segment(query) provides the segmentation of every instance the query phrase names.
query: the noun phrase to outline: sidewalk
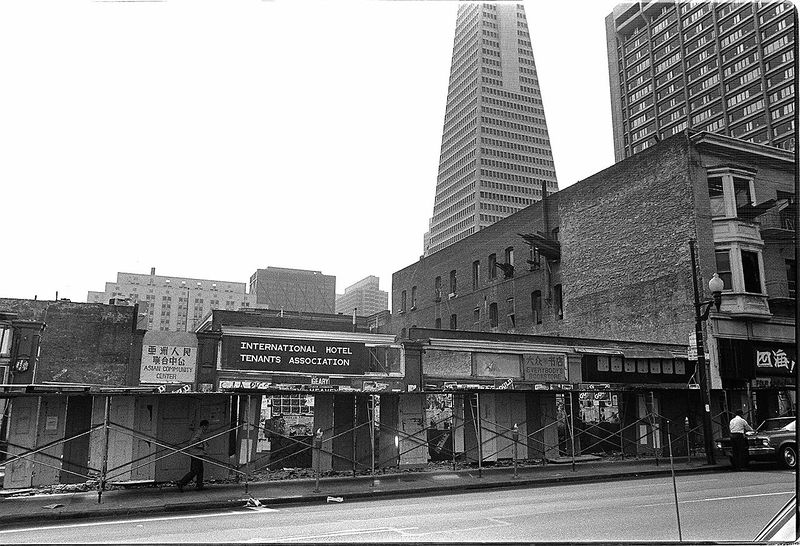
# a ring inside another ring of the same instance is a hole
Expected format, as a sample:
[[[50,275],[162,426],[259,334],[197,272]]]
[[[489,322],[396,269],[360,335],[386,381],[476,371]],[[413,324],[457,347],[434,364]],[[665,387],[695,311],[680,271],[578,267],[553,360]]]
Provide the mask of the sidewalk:
[[[249,483],[245,492],[245,484],[208,484],[201,492],[189,485],[182,493],[172,485],[119,489],[103,492],[101,504],[96,491],[15,496],[6,496],[0,500],[0,526],[40,524],[45,521],[140,516],[206,510],[241,509],[253,498],[268,506],[304,503],[327,503],[329,497],[341,497],[343,502],[393,496],[422,496],[483,489],[546,486],[575,483],[591,483],[622,479],[632,479],[671,475],[669,460],[646,459],[608,462],[587,460],[578,461],[573,472],[571,460],[540,466],[519,467],[515,479],[513,467],[483,468],[479,475],[478,469],[450,471],[444,469],[383,474],[376,473],[374,483],[371,476],[322,478],[315,493],[315,479],[300,479]],[[676,475],[714,472],[727,469],[727,464],[707,465],[703,459],[675,462]]]

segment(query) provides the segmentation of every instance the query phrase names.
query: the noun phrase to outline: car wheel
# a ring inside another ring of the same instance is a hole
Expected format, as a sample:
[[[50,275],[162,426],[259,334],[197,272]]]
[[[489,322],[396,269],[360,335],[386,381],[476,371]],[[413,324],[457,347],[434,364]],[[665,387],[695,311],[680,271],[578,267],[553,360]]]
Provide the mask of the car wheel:
[[[797,450],[795,445],[786,445],[781,448],[780,455],[780,461],[786,468],[793,469],[797,468]]]

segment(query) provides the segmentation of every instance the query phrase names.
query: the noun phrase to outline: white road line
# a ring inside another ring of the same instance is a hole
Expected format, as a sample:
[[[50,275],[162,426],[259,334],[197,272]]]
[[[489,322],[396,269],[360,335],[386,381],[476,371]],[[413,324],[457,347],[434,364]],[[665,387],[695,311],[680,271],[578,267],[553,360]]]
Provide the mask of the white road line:
[[[687,500],[680,500],[679,503],[683,504],[727,500],[731,500],[747,498],[783,495],[794,495],[795,491],[788,491],[784,492],[778,492],[754,494],[732,496]],[[674,505],[674,502],[670,503],[662,503],[639,505],[642,507],[650,507],[670,505]]]
[[[98,526],[109,525],[117,525],[143,523],[159,521],[180,520],[197,519],[215,517],[221,517],[279,511],[275,509],[263,507],[256,511],[248,510],[215,513],[184,515],[179,515],[164,517],[160,517],[133,519],[126,519],[107,521],[88,522],[80,523],[59,525],[59,524],[45,526],[4,530],[0,530],[0,534],[6,534],[37,531]]]
[[[299,541],[311,541],[326,538],[342,537],[377,533],[382,532],[394,532],[403,535],[405,531],[418,529],[418,527],[406,527],[402,528],[390,527],[374,527],[376,528],[345,530],[332,532],[323,534],[311,535],[302,535],[278,538],[271,538],[270,541],[282,542]],[[247,541],[249,543],[260,543],[265,540],[262,538],[254,538]]]

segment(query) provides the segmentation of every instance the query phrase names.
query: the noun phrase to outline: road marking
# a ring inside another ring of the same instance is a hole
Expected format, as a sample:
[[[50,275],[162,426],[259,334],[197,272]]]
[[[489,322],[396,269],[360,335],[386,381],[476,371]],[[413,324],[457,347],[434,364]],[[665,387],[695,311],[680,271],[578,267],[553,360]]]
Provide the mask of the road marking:
[[[794,495],[795,491],[789,491],[785,492],[778,492],[766,493],[743,495],[720,497],[707,498],[703,499],[683,500],[679,501],[680,504],[707,502],[725,500],[733,500],[738,499],[760,497],[782,495]],[[659,506],[674,505],[674,502],[670,503],[665,503],[649,504],[639,505],[642,507],[652,507]]]
[[[342,537],[377,533],[384,532],[394,532],[403,535],[405,531],[418,529],[418,527],[406,527],[402,528],[390,527],[376,527],[368,529],[360,529],[337,531],[323,534],[313,535],[302,535],[278,538],[271,538],[270,541],[280,542],[299,541],[311,541],[326,538]],[[249,543],[261,543],[265,540],[261,538],[254,538],[247,541]]]
[[[266,512],[275,512],[279,510],[265,507],[256,511],[246,510],[217,513],[181,515],[162,517],[131,519],[68,524],[58,525],[59,524],[45,526],[13,529],[4,530],[0,530],[0,534],[27,532],[71,528],[76,528],[109,525],[118,525],[142,523],[161,521],[199,519],[204,518],[261,513]]]

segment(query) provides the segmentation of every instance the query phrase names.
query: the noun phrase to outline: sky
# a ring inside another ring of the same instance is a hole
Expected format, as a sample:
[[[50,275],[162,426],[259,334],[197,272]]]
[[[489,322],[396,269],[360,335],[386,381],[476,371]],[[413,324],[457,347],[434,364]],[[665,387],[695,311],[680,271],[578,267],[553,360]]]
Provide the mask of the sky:
[[[391,291],[391,274],[419,260],[433,204],[458,3],[450,0],[214,0],[116,1],[62,0],[3,0],[0,4],[0,202],[4,229],[0,297],[86,300],[88,291],[99,291],[120,272],[149,273],[247,283],[254,270],[270,266],[317,270],[337,277],[337,292],[371,274],[381,277],[381,289]],[[527,0],[525,6],[560,189],[608,167],[614,162],[604,20],[617,2],[605,0]]]

